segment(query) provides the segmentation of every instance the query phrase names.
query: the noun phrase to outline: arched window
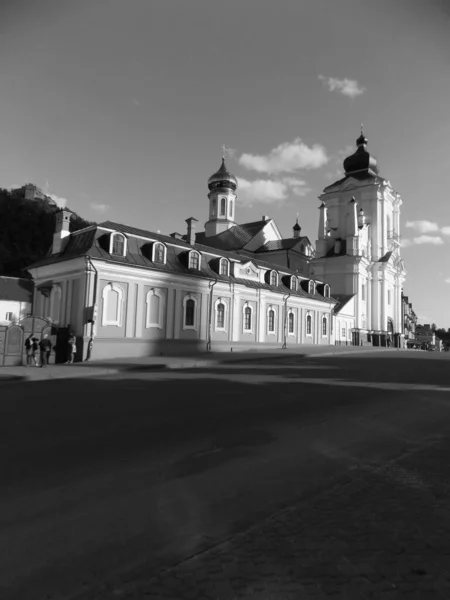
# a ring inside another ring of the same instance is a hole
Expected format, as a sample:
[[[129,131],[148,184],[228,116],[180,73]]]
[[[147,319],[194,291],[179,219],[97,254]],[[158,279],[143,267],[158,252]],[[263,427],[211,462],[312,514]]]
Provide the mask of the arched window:
[[[197,270],[200,268],[200,256],[198,252],[192,251],[191,251],[189,255],[189,268]]]
[[[291,282],[290,289],[294,291],[297,291],[297,280],[295,276],[292,276],[291,278]]]
[[[116,233],[111,235],[110,253],[114,255],[125,256],[126,252],[126,243],[125,236],[119,233]]]
[[[53,323],[58,324],[60,320],[62,292],[61,287],[56,283],[52,288],[50,295],[50,318]]]
[[[229,263],[227,259],[223,258],[221,259],[220,260],[220,265],[219,274],[224,276],[228,276],[229,274]]]
[[[246,303],[243,308],[243,328],[244,332],[248,332],[246,333],[252,332],[253,326],[253,311],[252,306],[247,303]]]
[[[271,271],[270,276],[270,285],[273,286],[277,286],[278,284],[278,275],[276,271]]]
[[[222,197],[220,201],[220,216],[226,216],[226,198]]]
[[[148,292],[146,296],[146,328],[156,328],[163,329],[163,316],[164,294],[159,290],[154,288]]]
[[[197,298],[189,294],[184,298],[183,302],[183,306],[184,310],[183,313],[183,329],[196,329],[197,325]]]
[[[275,311],[270,305],[267,314],[267,329],[268,333],[270,333],[274,334],[275,332]]]
[[[110,283],[103,288],[102,297],[103,304],[102,311],[102,326],[115,326],[122,327],[123,299],[123,288],[115,283]]]
[[[230,199],[229,202],[229,217],[232,218],[233,216],[233,200]]]
[[[306,335],[310,336],[311,334],[312,336],[312,318],[310,314],[309,313],[306,317]]]
[[[295,332],[295,317],[294,313],[292,309],[290,309],[288,315],[288,334],[293,335]]]
[[[217,330],[225,330],[225,317],[226,307],[224,303],[219,299],[220,300],[216,301],[215,307],[216,311],[215,328]]]
[[[324,289],[324,297],[330,298],[330,286],[327,284],[325,284]]]
[[[327,317],[325,316],[323,316],[322,321],[322,336],[326,337],[328,334],[328,326]]]
[[[310,280],[308,286],[308,293],[310,294],[314,294],[315,292],[315,286],[314,281]]]
[[[160,243],[155,243],[154,248],[153,261],[156,263],[160,263],[165,264],[166,249],[164,245]]]

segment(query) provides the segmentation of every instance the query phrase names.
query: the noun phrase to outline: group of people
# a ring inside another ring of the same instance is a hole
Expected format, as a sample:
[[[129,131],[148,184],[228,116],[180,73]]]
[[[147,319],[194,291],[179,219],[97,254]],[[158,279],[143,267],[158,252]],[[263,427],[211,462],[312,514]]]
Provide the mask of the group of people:
[[[47,333],[43,335],[40,341],[32,334],[30,334],[25,341],[26,356],[27,366],[33,366],[33,362],[36,367],[45,367],[48,365],[52,349],[52,344]],[[76,336],[71,332],[67,344],[67,359],[66,364],[73,364],[76,352]],[[39,350],[39,362],[37,356]]]

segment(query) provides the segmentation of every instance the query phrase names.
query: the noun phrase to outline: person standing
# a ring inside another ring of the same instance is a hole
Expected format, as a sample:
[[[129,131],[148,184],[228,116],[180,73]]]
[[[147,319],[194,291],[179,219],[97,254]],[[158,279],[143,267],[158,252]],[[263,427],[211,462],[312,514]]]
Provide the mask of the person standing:
[[[38,367],[37,358],[36,359],[36,354],[39,348],[38,341],[39,340],[35,337],[33,337],[32,340],[32,358],[36,367]]]
[[[51,351],[51,342],[48,338],[48,334],[45,334],[39,343],[40,355],[40,367],[47,366]]]
[[[32,341],[33,337],[32,332],[26,339],[24,344],[26,351],[26,364],[27,366],[31,366],[32,361],[33,349],[32,350],[33,343]]]
[[[66,364],[73,364],[74,360],[74,354],[75,356],[77,350],[76,343],[76,337],[72,331],[68,340],[68,349],[67,360]]]

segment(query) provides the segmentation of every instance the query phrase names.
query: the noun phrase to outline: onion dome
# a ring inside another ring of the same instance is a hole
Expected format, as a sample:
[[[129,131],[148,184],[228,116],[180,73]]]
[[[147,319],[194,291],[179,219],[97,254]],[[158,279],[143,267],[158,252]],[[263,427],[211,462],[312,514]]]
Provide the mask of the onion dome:
[[[296,231],[301,231],[301,227],[298,223],[298,219],[297,217],[295,225],[293,226],[293,230]]]
[[[361,127],[361,134],[356,141],[357,149],[355,153],[345,159],[343,164],[346,176],[350,176],[363,177],[371,176],[375,177],[379,174],[377,162],[376,158],[367,151],[367,147],[368,141],[364,134],[362,126]]]
[[[236,177],[229,172],[226,166],[224,158],[222,158],[222,163],[218,171],[211,176],[208,180],[208,186],[209,190],[220,187],[230,188],[235,191],[237,187],[237,181]]]

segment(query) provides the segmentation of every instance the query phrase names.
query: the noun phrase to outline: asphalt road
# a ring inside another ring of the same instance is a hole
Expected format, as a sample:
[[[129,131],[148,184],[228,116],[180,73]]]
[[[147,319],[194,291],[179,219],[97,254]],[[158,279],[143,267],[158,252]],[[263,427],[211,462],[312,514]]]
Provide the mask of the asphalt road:
[[[120,598],[254,598],[367,597],[450,598],[450,436],[450,355],[413,352],[322,358],[292,357],[276,364],[266,360],[201,370],[122,374],[113,377],[2,384],[0,391],[0,599],[5,600],[76,600]]]

